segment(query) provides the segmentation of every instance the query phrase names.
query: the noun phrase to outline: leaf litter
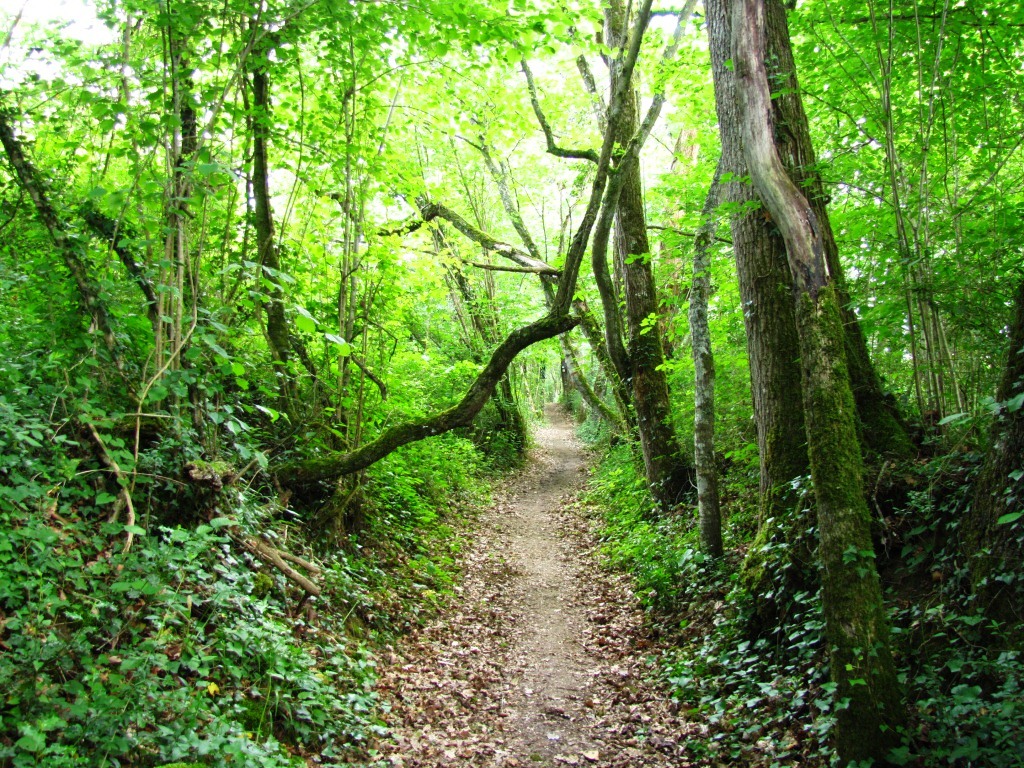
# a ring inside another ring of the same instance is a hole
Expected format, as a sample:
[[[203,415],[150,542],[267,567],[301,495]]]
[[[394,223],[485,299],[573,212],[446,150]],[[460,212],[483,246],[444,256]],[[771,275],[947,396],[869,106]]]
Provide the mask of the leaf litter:
[[[585,478],[584,455],[563,412],[549,406],[549,424],[539,429],[529,465],[475,522],[460,556],[461,580],[447,609],[384,653],[378,690],[383,702],[388,733],[375,743],[367,765],[424,768],[439,766],[592,766],[596,768],[681,768],[708,763],[686,759],[686,742],[708,739],[707,725],[684,714],[657,679],[654,659],[662,649],[644,630],[643,616],[627,576],[601,567],[596,525],[575,501]]]

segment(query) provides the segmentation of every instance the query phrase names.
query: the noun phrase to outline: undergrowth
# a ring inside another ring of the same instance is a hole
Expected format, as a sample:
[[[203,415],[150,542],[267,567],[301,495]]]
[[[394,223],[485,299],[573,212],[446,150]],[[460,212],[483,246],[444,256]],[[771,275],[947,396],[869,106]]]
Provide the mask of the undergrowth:
[[[373,649],[378,640],[419,620],[451,586],[454,548],[448,521],[483,495],[480,473],[484,460],[468,440],[445,435],[442,449],[411,446],[377,465],[367,476],[370,525],[346,546],[322,549],[295,514],[259,483],[230,482],[222,489],[197,491],[180,478],[181,441],[154,441],[144,447],[137,465],[146,467],[134,492],[137,521],[110,514],[119,492],[70,418],[55,426],[39,402],[53,393],[26,387],[0,397],[0,558],[0,766],[49,768],[190,765],[284,768],[303,766],[313,756],[321,765],[344,765],[346,752],[380,733]],[[246,536],[261,536],[281,549],[315,562],[323,594],[308,601],[285,576],[238,545]],[[95,414],[108,449],[124,467],[134,467],[131,448],[102,415]]]
[[[631,572],[635,591],[648,613],[650,627],[669,642],[660,664],[679,704],[710,725],[709,739],[688,742],[688,755],[701,765],[810,766],[838,765],[829,744],[837,702],[829,676],[820,593],[788,595],[785,621],[765,634],[756,634],[752,598],[744,593],[737,578],[752,534],[751,513],[735,507],[756,498],[756,489],[737,487],[757,480],[737,462],[722,483],[731,495],[726,557],[715,563],[700,551],[692,511],[660,519],[651,513],[652,505],[628,445],[605,449],[590,481],[587,501],[603,519],[603,536],[609,565]],[[885,581],[896,656],[911,718],[900,748],[889,757],[893,765],[1009,768],[1024,765],[1024,664],[1017,640],[983,618],[971,599],[967,565],[959,554],[959,526],[970,498],[971,460],[967,456],[955,467],[947,460],[907,467],[902,481],[912,490],[888,509],[878,528],[884,536],[878,561]],[[1008,588],[1020,589],[1024,582],[1019,574],[1002,574]]]

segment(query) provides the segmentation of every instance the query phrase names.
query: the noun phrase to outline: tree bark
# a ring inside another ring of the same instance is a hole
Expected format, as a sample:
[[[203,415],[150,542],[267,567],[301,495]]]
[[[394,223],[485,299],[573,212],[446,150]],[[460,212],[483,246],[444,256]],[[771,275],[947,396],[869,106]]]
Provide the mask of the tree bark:
[[[870,534],[869,510],[863,496],[860,449],[856,429],[856,413],[846,365],[843,328],[837,291],[827,266],[821,224],[815,210],[789,176],[776,149],[769,83],[765,65],[765,0],[734,0],[732,26],[734,59],[745,156],[756,191],[782,232],[794,283],[803,386],[803,404],[809,455],[817,506],[824,609],[832,680],[837,684],[836,699],[849,701],[846,708],[837,708],[836,745],[841,762],[872,759],[884,765],[889,751],[900,743],[896,729],[906,720],[889,643],[889,634]]]
[[[275,240],[272,209],[270,204],[268,148],[271,120],[271,111],[268,76],[264,69],[257,68],[252,73],[253,113],[252,118],[253,158],[253,185],[258,261],[262,268],[259,280],[268,286],[266,305],[266,336],[274,363],[282,383],[282,395],[289,412],[295,396],[289,365],[291,351],[287,320],[284,309],[284,294],[279,276],[281,271],[280,257]]]
[[[698,502],[698,517],[701,545],[708,554],[717,558],[724,554],[717,470],[715,460],[714,426],[715,422],[715,370],[708,316],[708,304],[711,293],[711,258],[710,249],[716,227],[715,214],[720,195],[721,162],[719,162],[702,211],[702,221],[694,243],[693,272],[688,320],[690,328],[695,375],[694,399],[695,403],[694,431],[695,465]]]
[[[998,411],[991,428],[991,444],[975,486],[973,504],[963,523],[963,548],[970,561],[971,580],[975,594],[987,616],[1011,627],[1022,622],[1021,586],[1013,581],[1000,578],[1003,574],[1020,572],[1024,567],[1024,518],[1012,516],[1024,510],[1024,279],[1015,294],[1015,315],[1012,321],[1006,367],[997,394]]]
[[[615,210],[616,231],[622,254],[627,345],[625,362],[627,379],[631,385],[633,403],[636,413],[648,486],[658,509],[667,510],[679,504],[694,485],[694,467],[682,454],[673,431],[667,379],[663,369],[664,357],[659,327],[657,301],[643,199],[639,162],[622,162],[617,169],[621,187]],[[639,129],[636,93],[631,87],[626,87],[620,110],[608,118],[608,129],[620,145],[625,146]],[[619,0],[611,0],[606,6],[606,42],[612,49],[623,44],[626,28],[625,8]],[[610,319],[606,301],[606,329],[609,333],[609,350],[615,359],[616,351],[612,334],[617,322]],[[612,68],[612,90],[619,88],[618,73]],[[595,254],[598,249],[595,237]]]
[[[819,223],[825,264],[835,288],[844,329],[846,355],[852,389],[857,409],[859,436],[864,447],[877,453],[906,458],[914,454],[906,425],[899,414],[892,396],[885,393],[870,357],[864,333],[852,307],[827,210],[828,198],[818,172],[807,118],[798,86],[785,6],[781,0],[766,0],[765,4],[766,66],[775,96],[772,100],[774,141],[784,167],[805,196]]]
[[[741,180],[747,176],[747,164],[743,155],[734,71],[731,65],[731,5],[729,0],[710,0],[706,3],[712,70],[722,148],[723,195],[734,211],[730,224],[745,326],[760,469],[758,530],[743,566],[741,580],[753,598],[756,620],[753,634],[781,625],[787,608],[780,599],[762,599],[765,594],[785,595],[816,591],[817,575],[809,529],[813,521],[800,504],[795,482],[809,474],[803,411],[792,404],[802,402],[799,344],[792,297],[792,278],[786,261],[785,246],[777,229],[761,212],[754,188]]]
[[[551,277],[558,277],[560,271],[514,246],[499,240],[468,222],[460,215],[444,205],[421,198],[416,201],[424,223],[439,218],[447,220],[461,233],[478,244],[485,250],[493,252],[532,272]]]

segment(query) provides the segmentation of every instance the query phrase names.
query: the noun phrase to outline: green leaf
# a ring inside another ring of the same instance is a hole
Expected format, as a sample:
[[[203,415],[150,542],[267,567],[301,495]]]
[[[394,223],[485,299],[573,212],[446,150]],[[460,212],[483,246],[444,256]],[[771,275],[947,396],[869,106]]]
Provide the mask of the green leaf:
[[[351,345],[338,335],[327,333],[324,338],[338,347],[338,354],[344,357],[351,355],[352,351]]]
[[[34,730],[30,730],[15,743],[15,748],[34,753],[42,751],[46,745],[46,741],[44,735]]]
[[[1024,511],[1018,511],[1005,514],[999,517],[997,521],[997,525],[1008,525],[1014,523],[1022,517],[1024,517]]]
[[[297,329],[303,332],[312,333],[316,333],[316,322],[308,312],[300,308],[299,313],[295,317],[295,325]]]
[[[255,407],[258,410],[266,414],[270,418],[272,423],[277,421],[281,415],[277,410],[257,404]]]

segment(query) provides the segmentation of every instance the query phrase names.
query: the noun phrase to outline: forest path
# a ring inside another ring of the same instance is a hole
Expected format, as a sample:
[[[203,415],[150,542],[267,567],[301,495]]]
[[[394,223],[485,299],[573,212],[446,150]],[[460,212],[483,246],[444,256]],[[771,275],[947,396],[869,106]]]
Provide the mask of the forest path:
[[[547,406],[548,424],[537,430],[529,466],[498,494],[497,502],[473,524],[459,562],[463,573],[451,605],[420,631],[404,640],[383,666],[379,687],[391,733],[377,745],[380,766],[591,766],[612,768],[690,766],[683,756],[686,739],[702,735],[702,728],[676,714],[666,692],[650,681],[641,614],[626,577],[599,568],[592,526],[572,499],[584,482],[585,458],[561,409]]]

